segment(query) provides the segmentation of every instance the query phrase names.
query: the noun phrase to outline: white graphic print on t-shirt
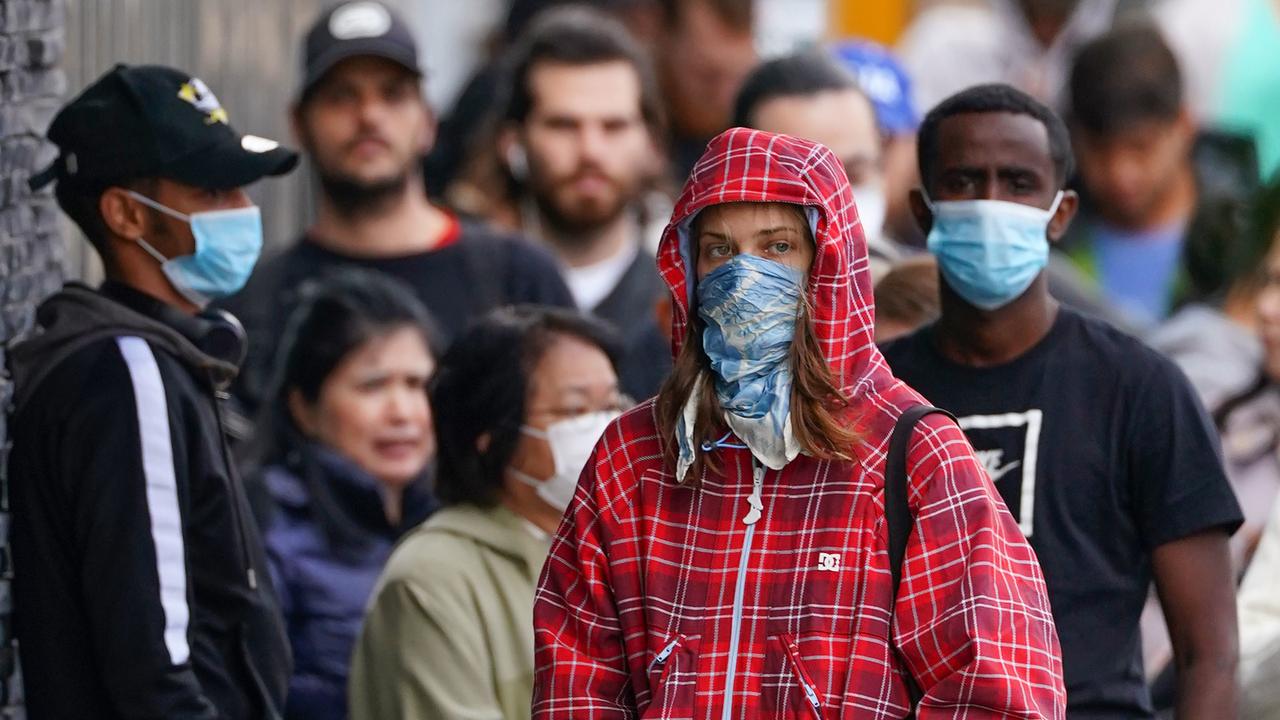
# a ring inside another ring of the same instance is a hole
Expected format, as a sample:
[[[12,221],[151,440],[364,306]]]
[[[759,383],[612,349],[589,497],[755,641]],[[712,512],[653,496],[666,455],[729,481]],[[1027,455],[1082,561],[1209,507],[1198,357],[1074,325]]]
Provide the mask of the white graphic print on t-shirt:
[[[974,415],[959,418],[959,423],[1023,533],[1029,539],[1033,534],[1034,506],[1036,483],[1036,470],[1043,413],[1038,408],[1023,412],[988,415]]]

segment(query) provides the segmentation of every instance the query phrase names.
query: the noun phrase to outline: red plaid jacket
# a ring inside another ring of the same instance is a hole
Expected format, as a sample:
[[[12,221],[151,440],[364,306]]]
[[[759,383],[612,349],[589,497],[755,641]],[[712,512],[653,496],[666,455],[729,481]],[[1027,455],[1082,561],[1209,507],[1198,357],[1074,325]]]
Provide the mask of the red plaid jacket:
[[[845,173],[830,151],[818,144],[737,128],[713,139],[686,186],[660,247],[658,264],[674,295],[673,346],[678,353],[688,317],[689,269],[680,247],[681,223],[707,205],[738,201],[782,201],[817,208],[816,251],[808,288],[819,343],[850,398],[862,442],[855,450],[856,462],[830,462],[803,456],[763,477],[763,517],[751,527],[743,523],[754,478],[748,450],[719,449],[722,471],[679,486],[664,459],[651,401],[627,413],[606,431],[587,466],[542,574],[535,604],[536,671],[533,715],[542,720],[573,718],[826,719],[903,718],[909,711],[903,673],[909,673],[925,694],[917,710],[920,718],[1062,718],[1066,706],[1058,644],[1039,564],[956,424],[935,414],[920,422],[908,450],[909,504],[915,518],[897,603],[892,607],[883,501],[883,470],[889,434],[899,413],[922,399],[890,374],[872,339],[873,310],[866,247]]]

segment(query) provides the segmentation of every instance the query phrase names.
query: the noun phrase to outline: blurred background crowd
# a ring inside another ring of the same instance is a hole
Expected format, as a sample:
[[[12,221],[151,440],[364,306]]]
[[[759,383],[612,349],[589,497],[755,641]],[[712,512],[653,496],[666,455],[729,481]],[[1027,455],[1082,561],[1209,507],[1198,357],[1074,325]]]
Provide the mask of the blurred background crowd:
[[[679,188],[710,137],[736,125],[821,141],[837,154],[849,176],[872,258],[879,342],[933,321],[939,308],[937,270],[907,202],[918,183],[916,132],[923,113],[956,91],[985,82],[1007,82],[1055,108],[1070,129],[1081,210],[1049,262],[1050,290],[1061,302],[1131,332],[1174,359],[1189,377],[1221,433],[1224,461],[1247,520],[1232,542],[1241,594],[1242,669],[1263,717],[1274,692],[1280,559],[1272,548],[1254,559],[1280,489],[1280,20],[1277,0],[600,0],[583,4],[545,0],[387,0],[409,56],[398,65],[379,57],[324,66],[325,43],[383,17],[366,2],[334,6],[317,0],[72,0],[66,9],[64,66],[71,95],[118,62],[168,64],[197,74],[215,88],[239,129],[292,141],[305,155],[301,172],[248,190],[264,211],[266,253],[247,288],[223,304],[245,324],[250,350],[236,387],[239,458],[249,483],[294,653],[289,717],[386,717],[397,693],[425,692],[460,717],[528,717],[527,688],[488,681],[520,674],[532,641],[527,619],[541,562],[584,458],[572,440],[655,392],[670,369],[669,300],[652,258]],[[1155,601],[1144,618],[1145,672],[1167,705],[1171,648]],[[91,281],[101,276],[95,257],[67,222],[65,275]],[[443,601],[450,583],[488,583],[484,607],[454,607]],[[388,168],[385,187],[363,181],[361,143]]]

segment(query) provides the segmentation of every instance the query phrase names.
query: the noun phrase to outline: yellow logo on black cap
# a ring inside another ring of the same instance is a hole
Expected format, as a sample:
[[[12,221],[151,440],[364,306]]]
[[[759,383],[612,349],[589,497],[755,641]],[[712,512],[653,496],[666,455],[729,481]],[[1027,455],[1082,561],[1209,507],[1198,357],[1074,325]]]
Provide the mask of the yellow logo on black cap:
[[[198,78],[192,78],[180,87],[178,96],[206,115],[205,124],[211,124],[216,123],[229,124],[228,114],[221,106],[217,98],[206,84]]]

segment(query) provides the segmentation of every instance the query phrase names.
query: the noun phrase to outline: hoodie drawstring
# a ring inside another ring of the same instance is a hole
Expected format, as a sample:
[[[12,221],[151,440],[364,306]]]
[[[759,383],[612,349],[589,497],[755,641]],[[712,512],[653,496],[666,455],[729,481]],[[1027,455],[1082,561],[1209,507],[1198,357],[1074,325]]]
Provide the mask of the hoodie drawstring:
[[[701,451],[705,453],[711,452],[717,449],[723,448],[742,449],[748,449],[745,444],[727,442],[728,438],[733,434],[729,431],[724,434],[719,440],[711,441],[704,441],[700,446]]]

